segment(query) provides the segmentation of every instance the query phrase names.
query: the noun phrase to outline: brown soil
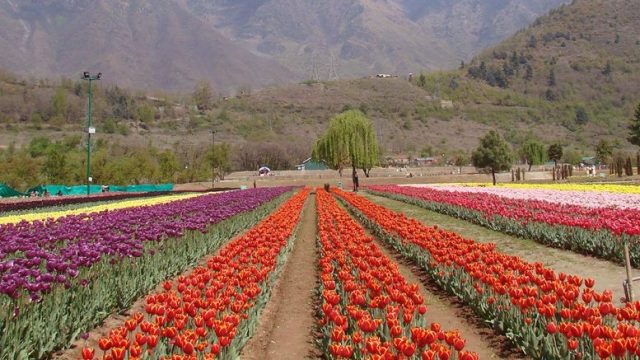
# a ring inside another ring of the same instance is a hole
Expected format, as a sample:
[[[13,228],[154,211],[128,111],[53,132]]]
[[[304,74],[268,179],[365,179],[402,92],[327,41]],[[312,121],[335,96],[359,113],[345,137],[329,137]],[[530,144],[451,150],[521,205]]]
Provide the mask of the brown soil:
[[[509,342],[507,338],[495,332],[484,324],[473,312],[470,308],[461,302],[457,298],[446,293],[434,283],[425,271],[406,260],[394,250],[376,238],[376,242],[383,253],[388,257],[395,260],[398,265],[400,272],[409,283],[415,283],[419,285],[421,295],[425,298],[428,309],[424,316],[429,323],[434,322],[439,323],[447,330],[457,330],[466,341],[465,350],[476,352],[480,359],[528,359],[525,355],[517,351]]]
[[[531,240],[514,237],[473,224],[469,222],[444,215],[402,202],[368,194],[367,198],[392,210],[403,213],[428,225],[436,224],[441,228],[455,232],[466,238],[485,243],[487,242],[496,243],[498,251],[511,255],[517,256],[529,262],[540,262],[557,272],[563,272],[568,274],[596,280],[594,288],[599,291],[612,290],[614,295],[614,302],[621,303],[621,299],[625,295],[621,284],[625,278],[625,271],[624,267],[611,262],[602,260],[565,250],[551,248]],[[634,268],[632,276],[640,275],[640,270]],[[639,291],[636,284],[636,293]]]
[[[314,290],[317,282],[316,259],[316,220],[315,197],[312,193],[306,204],[293,249],[273,290],[271,299],[261,314],[255,334],[249,341],[244,348],[241,355],[241,359],[264,360],[270,359],[285,360],[297,360],[316,357],[313,332],[314,324],[313,310],[314,304]]]

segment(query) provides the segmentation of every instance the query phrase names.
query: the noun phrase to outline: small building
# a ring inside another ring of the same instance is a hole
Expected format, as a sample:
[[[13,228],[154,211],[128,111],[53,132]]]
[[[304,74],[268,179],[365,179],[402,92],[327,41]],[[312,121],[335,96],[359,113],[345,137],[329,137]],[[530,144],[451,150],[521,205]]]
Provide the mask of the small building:
[[[325,164],[325,163],[312,160],[312,158],[308,158],[301,163],[302,164],[296,165],[296,169],[301,171],[308,170],[326,170],[330,168]]]
[[[418,157],[413,160],[413,164],[417,167],[434,165],[438,163],[438,159],[434,157]]]
[[[581,160],[581,164],[585,165],[583,166],[588,166],[599,165],[599,163],[597,159],[595,157],[591,156],[592,157],[583,157]]]

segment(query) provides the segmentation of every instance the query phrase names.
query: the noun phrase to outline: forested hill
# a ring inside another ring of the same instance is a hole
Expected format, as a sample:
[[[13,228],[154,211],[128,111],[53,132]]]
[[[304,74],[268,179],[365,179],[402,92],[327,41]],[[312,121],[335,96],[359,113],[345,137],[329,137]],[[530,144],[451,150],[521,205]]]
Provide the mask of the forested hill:
[[[576,0],[570,5],[563,6],[538,19],[532,26],[477,56],[465,70],[467,77],[479,80],[498,88],[505,88],[528,99],[542,100],[549,111],[536,121],[550,122],[559,124],[578,137],[608,136],[620,139],[625,131],[626,120],[630,118],[640,98],[640,7],[636,0]]]

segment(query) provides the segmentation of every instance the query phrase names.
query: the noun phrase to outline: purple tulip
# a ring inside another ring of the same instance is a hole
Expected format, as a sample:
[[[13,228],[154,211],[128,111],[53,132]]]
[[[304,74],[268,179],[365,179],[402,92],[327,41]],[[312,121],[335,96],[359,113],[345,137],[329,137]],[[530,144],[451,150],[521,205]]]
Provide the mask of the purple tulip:
[[[49,292],[56,284],[73,285],[69,280],[78,277],[80,268],[87,268],[105,258],[113,265],[125,258],[132,258],[144,256],[144,242],[159,242],[153,251],[162,251],[162,239],[181,237],[185,231],[193,230],[205,233],[209,226],[240,213],[252,210],[288,191],[290,187],[274,188],[264,188],[207,195],[162,204],[88,214],[70,215],[55,220],[51,219],[30,223],[23,221],[16,224],[0,225],[0,293],[17,298],[23,289],[33,296]],[[89,283],[79,278],[76,283],[85,286]]]

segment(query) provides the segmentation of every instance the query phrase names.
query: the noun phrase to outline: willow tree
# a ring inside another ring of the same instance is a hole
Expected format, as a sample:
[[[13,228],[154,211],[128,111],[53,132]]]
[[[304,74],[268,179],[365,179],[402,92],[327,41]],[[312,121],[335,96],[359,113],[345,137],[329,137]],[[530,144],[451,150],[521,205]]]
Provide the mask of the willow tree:
[[[327,131],[316,143],[313,152],[313,156],[314,160],[322,161],[334,170],[338,170],[341,176],[344,168],[348,166],[352,166],[352,177],[355,184],[357,175],[357,169],[361,168],[367,177],[372,167],[377,165],[379,161],[379,150],[374,129],[372,124],[363,113],[357,110],[350,110],[333,117]]]

